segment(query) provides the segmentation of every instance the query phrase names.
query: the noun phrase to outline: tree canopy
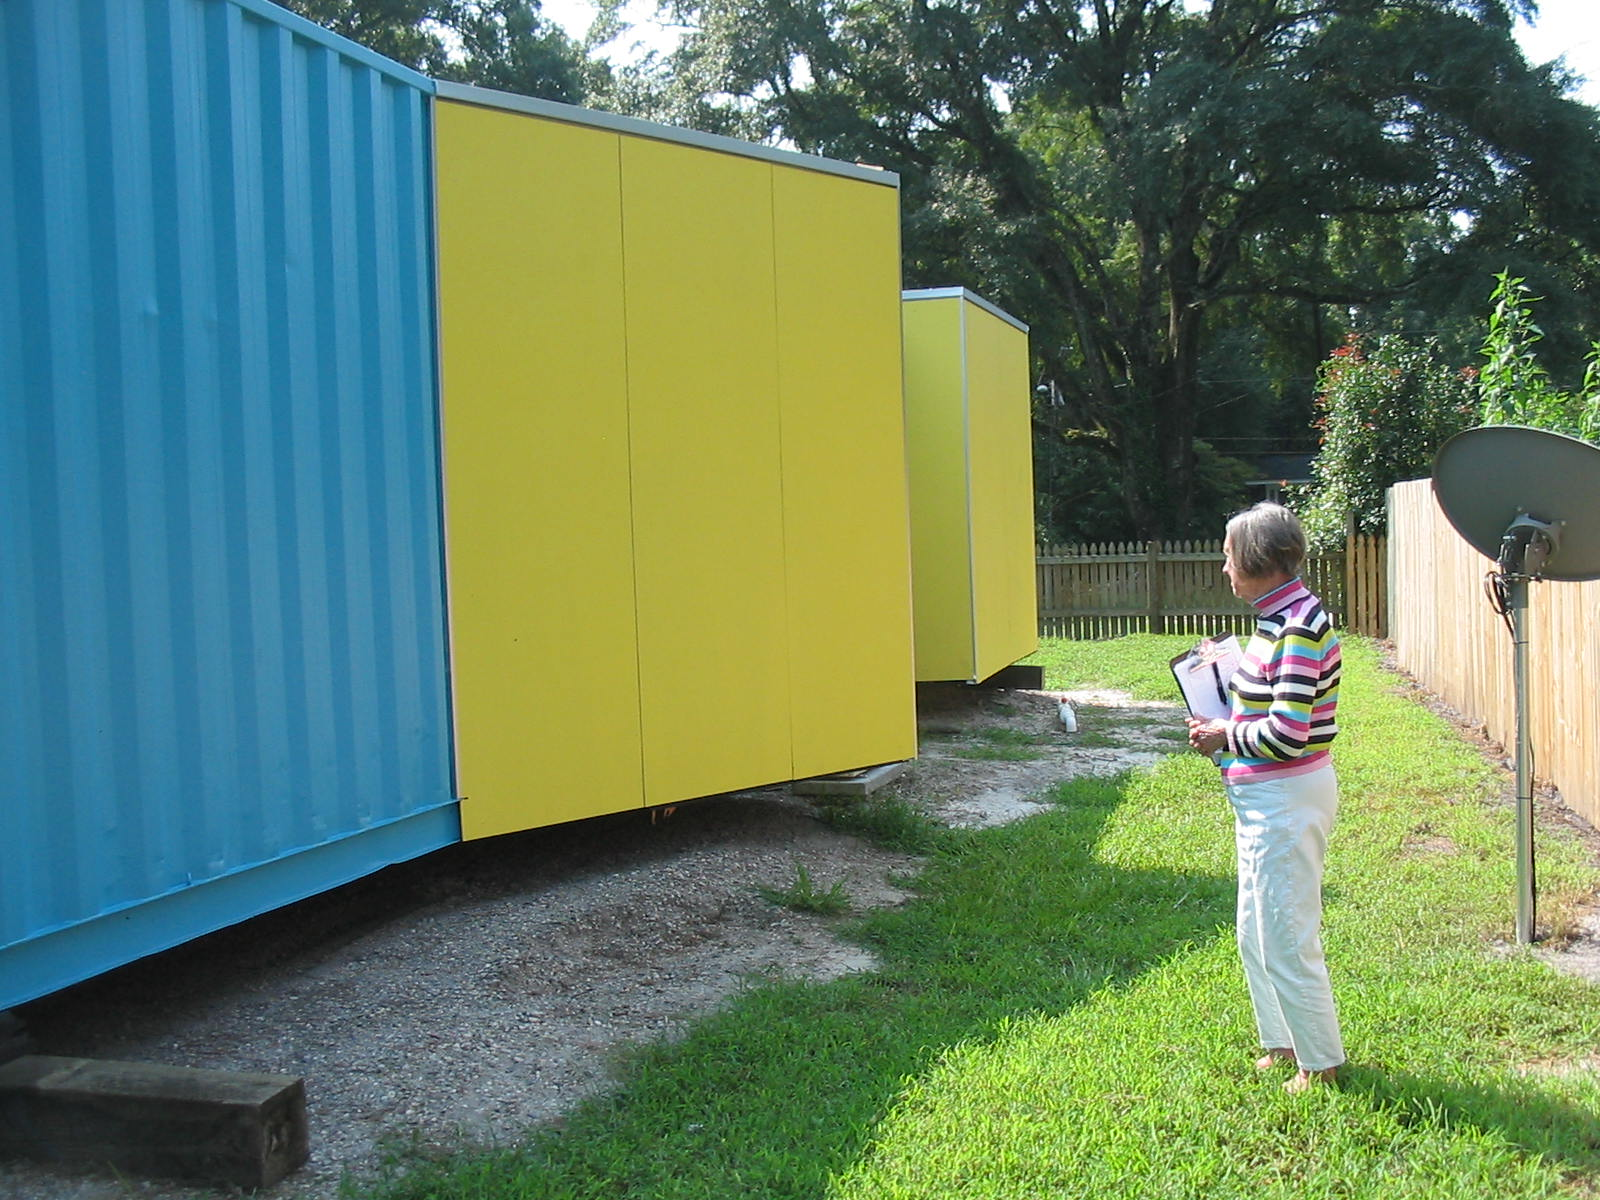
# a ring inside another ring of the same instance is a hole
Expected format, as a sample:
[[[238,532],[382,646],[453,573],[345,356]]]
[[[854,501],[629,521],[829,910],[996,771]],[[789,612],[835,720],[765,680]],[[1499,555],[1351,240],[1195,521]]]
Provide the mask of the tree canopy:
[[[277,0],[287,8],[388,57],[434,77],[575,104],[585,99],[587,67],[583,50],[558,27],[543,17],[537,0]]]
[[[1319,366],[1350,332],[1428,336],[1459,362],[1481,341],[1483,304],[1494,273],[1508,270],[1544,296],[1542,357],[1562,386],[1574,386],[1600,324],[1600,119],[1567,95],[1569,82],[1556,68],[1529,66],[1512,36],[1513,19],[1536,11],[1532,0],[662,0],[662,14],[687,31],[677,49],[626,67],[598,64],[541,17],[536,0],[287,0],[301,13],[439,77],[594,105],[889,168],[901,174],[905,286],[968,285],[1030,323],[1036,380],[1035,437],[1041,532],[1053,538],[1159,536],[1214,532],[1219,515],[1243,499],[1236,457],[1253,444],[1310,441]],[[598,27],[616,32],[618,3],[611,0]]]
[[[1204,441],[1273,428],[1283,400],[1270,381],[1298,377],[1298,421],[1306,423],[1314,370],[1351,324],[1413,309],[1428,324],[1447,319],[1467,290],[1474,308],[1509,254],[1548,291],[1591,296],[1600,234],[1600,134],[1593,111],[1564,97],[1562,77],[1526,64],[1511,34],[1513,16],[1533,6],[1501,0],[918,0],[681,0],[674,13],[693,30],[661,72],[657,114],[720,131],[785,140],[807,151],[877,163],[902,174],[908,285],[966,284],[1030,322],[1040,386],[1055,402],[1035,409],[1043,450],[1076,453],[1084,470],[1118,489],[1124,533],[1152,536],[1208,529],[1217,515],[1202,505]],[[1106,459],[1106,470],[1082,465],[1089,454]]]

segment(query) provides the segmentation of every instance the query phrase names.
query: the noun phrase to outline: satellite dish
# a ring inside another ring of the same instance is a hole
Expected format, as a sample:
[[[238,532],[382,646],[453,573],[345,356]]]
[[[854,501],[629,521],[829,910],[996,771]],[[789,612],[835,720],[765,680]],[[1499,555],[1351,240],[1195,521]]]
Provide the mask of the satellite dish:
[[[1449,522],[1471,546],[1497,563],[1489,578],[1491,601],[1510,626],[1514,643],[1517,803],[1516,821],[1517,897],[1516,937],[1522,944],[1533,941],[1534,895],[1532,768],[1526,717],[1528,681],[1525,621],[1530,580],[1576,581],[1600,578],[1600,447],[1550,431],[1518,426],[1483,426],[1455,435],[1439,450],[1434,464],[1433,491]]]
[[[1439,450],[1434,466],[1433,489],[1447,518],[1466,541],[1484,555],[1499,562],[1503,542],[1519,517],[1525,516],[1554,529],[1554,533],[1526,527],[1533,541],[1542,533],[1556,543],[1539,569],[1524,572],[1531,578],[1567,581],[1600,578],[1600,447],[1550,431],[1518,426],[1483,426],[1455,435]]]

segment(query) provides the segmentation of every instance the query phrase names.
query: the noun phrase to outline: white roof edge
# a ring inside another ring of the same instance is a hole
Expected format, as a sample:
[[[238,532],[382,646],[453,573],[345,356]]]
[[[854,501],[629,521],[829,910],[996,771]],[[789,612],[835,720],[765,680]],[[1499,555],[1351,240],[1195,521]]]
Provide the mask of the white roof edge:
[[[517,112],[587,126],[828,173],[898,188],[900,176],[892,171],[759,144],[728,137],[562,103],[446,81],[435,81],[436,94],[440,99]]]
[[[1025,333],[1029,332],[1029,325],[975,293],[964,287],[946,287],[944,288],[914,289],[902,291],[902,300],[907,301],[919,300],[960,298],[970,302]]]

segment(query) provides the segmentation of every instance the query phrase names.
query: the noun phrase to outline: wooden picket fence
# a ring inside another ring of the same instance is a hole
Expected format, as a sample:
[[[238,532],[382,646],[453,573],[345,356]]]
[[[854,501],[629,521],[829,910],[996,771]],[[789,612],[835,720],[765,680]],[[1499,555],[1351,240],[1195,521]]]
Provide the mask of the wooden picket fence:
[[[1225,631],[1247,634],[1254,625],[1253,614],[1232,592],[1222,572],[1222,543],[1218,540],[1042,545],[1036,551],[1040,635],[1087,640],[1151,631],[1197,636]],[[1386,540],[1381,537],[1351,535],[1342,551],[1310,556],[1302,570],[1308,586],[1320,596],[1336,624],[1347,631],[1381,637],[1387,634]]]

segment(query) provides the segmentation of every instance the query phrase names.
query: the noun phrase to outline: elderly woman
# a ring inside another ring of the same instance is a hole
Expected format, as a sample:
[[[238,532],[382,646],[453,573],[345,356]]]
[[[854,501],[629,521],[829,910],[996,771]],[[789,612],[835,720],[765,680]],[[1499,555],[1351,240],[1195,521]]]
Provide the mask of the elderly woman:
[[[1334,1079],[1345,1055],[1321,941],[1321,891],[1325,851],[1337,808],[1338,788],[1328,749],[1336,734],[1335,716],[1341,664],[1339,642],[1320,603],[1298,577],[1307,545],[1298,519],[1281,505],[1261,502],[1228,522],[1223,570],[1235,594],[1257,609],[1257,628],[1229,685],[1230,715],[1226,720],[1189,720],[1190,745],[1217,759],[1235,816],[1238,869],[1237,938],[1263,1051],[1256,1068],[1265,1071],[1280,1063],[1296,1065],[1297,1073],[1283,1086],[1293,1093]]]

